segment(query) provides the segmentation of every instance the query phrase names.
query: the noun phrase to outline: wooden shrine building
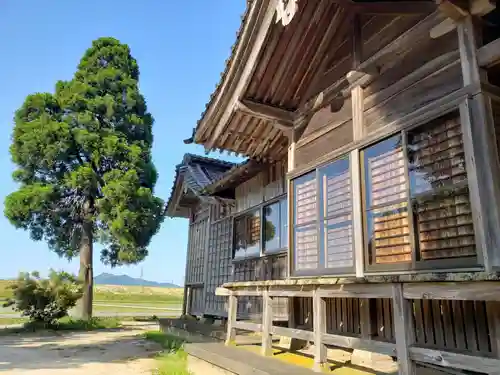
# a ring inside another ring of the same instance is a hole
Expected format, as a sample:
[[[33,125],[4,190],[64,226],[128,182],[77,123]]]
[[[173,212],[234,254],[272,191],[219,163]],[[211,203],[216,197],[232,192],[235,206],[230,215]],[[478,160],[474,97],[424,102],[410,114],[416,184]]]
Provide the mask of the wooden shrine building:
[[[227,318],[228,344],[234,338],[235,328],[261,332],[263,355],[270,354],[272,334],[314,342],[315,370],[325,366],[327,346],[376,352],[397,358],[400,374],[414,374],[419,363],[475,373],[500,374],[500,11],[492,0],[385,1],[317,0],[248,0],[242,24],[223,75],[188,143],[202,144],[208,150],[227,150],[249,158],[244,164],[232,165],[207,158],[189,157],[178,167],[175,186],[166,212],[171,216],[190,217],[190,232],[186,273],[187,313]]]

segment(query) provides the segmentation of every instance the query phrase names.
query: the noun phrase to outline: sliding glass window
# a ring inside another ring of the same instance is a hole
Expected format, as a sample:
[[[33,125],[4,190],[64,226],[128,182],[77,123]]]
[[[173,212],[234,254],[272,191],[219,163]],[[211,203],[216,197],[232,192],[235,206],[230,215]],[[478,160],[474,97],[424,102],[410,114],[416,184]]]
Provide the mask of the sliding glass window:
[[[293,268],[295,275],[340,274],[351,272],[354,266],[353,253],[352,204],[350,165],[349,156],[346,156],[313,171],[292,181],[294,197],[293,206],[293,234],[294,244],[293,253],[294,259]]]

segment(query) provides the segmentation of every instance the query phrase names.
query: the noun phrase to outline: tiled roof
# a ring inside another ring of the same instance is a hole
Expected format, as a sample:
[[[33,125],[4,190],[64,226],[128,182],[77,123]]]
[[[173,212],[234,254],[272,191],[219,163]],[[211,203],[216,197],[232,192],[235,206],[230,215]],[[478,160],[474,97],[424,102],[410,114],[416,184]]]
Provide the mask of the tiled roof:
[[[215,194],[223,190],[231,188],[244,182],[253,177],[264,168],[265,164],[252,159],[247,159],[247,160],[234,166],[223,174],[216,180],[204,187],[201,193],[210,194]]]
[[[198,196],[205,187],[221,179],[227,171],[233,168],[237,164],[220,160],[192,154],[185,154],[182,162],[176,166],[176,172],[170,196],[167,202],[165,210],[165,214],[171,216],[175,213],[177,201],[174,198],[183,192],[178,190],[183,188],[184,184]]]

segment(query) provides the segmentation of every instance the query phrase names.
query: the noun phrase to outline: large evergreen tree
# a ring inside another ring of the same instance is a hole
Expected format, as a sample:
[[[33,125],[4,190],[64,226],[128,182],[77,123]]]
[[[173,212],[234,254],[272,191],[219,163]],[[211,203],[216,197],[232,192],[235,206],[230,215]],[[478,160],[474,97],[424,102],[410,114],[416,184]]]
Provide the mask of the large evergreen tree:
[[[72,80],[57,82],[54,94],[38,93],[28,96],[20,109],[16,111],[12,145],[10,149],[13,162],[18,166],[12,177],[20,184],[18,190],[5,199],[5,214],[14,226],[30,231],[32,240],[45,240],[51,249],[61,256],[69,258],[80,256],[80,276],[84,282],[84,292],[80,307],[82,318],[87,319],[92,315],[93,278],[92,267],[93,243],[102,244],[101,261],[112,266],[140,262],[147,254],[147,247],[152,237],[158,230],[162,220],[163,201],[154,195],[153,190],[158,176],[151,157],[153,117],[147,111],[145,99],[140,93],[138,85],[139,71],[136,60],[131,56],[129,47],[112,38],[101,38],[94,41],[83,57]]]

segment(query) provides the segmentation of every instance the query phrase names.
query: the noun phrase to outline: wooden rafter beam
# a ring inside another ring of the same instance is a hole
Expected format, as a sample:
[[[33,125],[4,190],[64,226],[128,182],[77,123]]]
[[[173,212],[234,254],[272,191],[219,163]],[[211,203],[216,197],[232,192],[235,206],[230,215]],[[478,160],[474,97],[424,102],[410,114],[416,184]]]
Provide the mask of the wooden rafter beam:
[[[300,104],[300,106],[304,105],[307,97],[315,90],[317,85],[321,79],[327,66],[329,60],[336,49],[331,47],[336,47],[347,37],[351,27],[351,23],[356,13],[354,12],[350,12],[350,7],[340,7],[331,24],[336,27],[329,29],[328,33],[325,33],[325,37],[322,41],[323,47],[321,51],[319,48],[315,56],[317,69],[314,73],[307,89],[306,94]],[[312,63],[310,66],[314,66]]]
[[[238,111],[263,120],[272,122],[272,123],[285,128],[289,128],[293,127],[294,119],[294,112],[288,111],[284,109],[277,107],[268,105],[251,100],[247,99],[242,100],[237,102],[235,109]]]
[[[460,21],[465,17],[469,15],[482,16],[492,11],[496,6],[496,0],[436,0],[437,5],[439,10],[449,18],[455,21]]]
[[[389,1],[383,2],[359,2],[353,4],[354,8],[358,13],[363,14],[386,15],[407,15],[426,14],[431,13],[436,10],[437,6],[434,2],[430,1]]]
[[[206,150],[213,149],[215,144],[228,124],[233,114],[233,108],[236,104],[249,83],[253,73],[261,50],[264,46],[266,38],[275,18],[277,0],[270,0],[266,7],[264,8],[259,28],[252,37],[251,46],[240,75],[233,79],[237,82],[231,82],[234,86],[230,92],[228,102],[220,118],[214,131],[205,145]],[[254,2],[252,6],[257,8],[261,2]]]
[[[443,15],[436,11],[408,30],[366,60],[362,61],[356,69],[350,72],[344,77],[335,82],[318,94],[309,99],[302,104],[298,112],[297,122],[307,117],[307,115],[326,105],[337,98],[340,99],[349,95],[352,87],[359,86],[364,87],[374,80],[378,73],[377,68],[381,60],[386,60],[386,66],[394,66],[404,55],[402,52],[410,45],[419,41],[425,32],[438,24],[444,19]],[[387,63],[387,56],[393,56],[390,60],[390,64]],[[347,81],[348,87],[344,87]]]
[[[478,62],[479,66],[486,68],[492,67],[492,66],[500,64],[500,38],[499,38],[479,48],[477,54]]]
[[[469,4],[467,0],[435,0],[438,5],[438,9],[449,18],[455,21],[461,20],[469,14]]]
[[[496,6],[496,0],[435,0],[438,5],[438,9],[447,17],[444,21],[430,30],[430,36],[435,39],[444,35],[456,29],[457,22],[463,20],[466,16],[471,15],[480,17],[492,11]]]

